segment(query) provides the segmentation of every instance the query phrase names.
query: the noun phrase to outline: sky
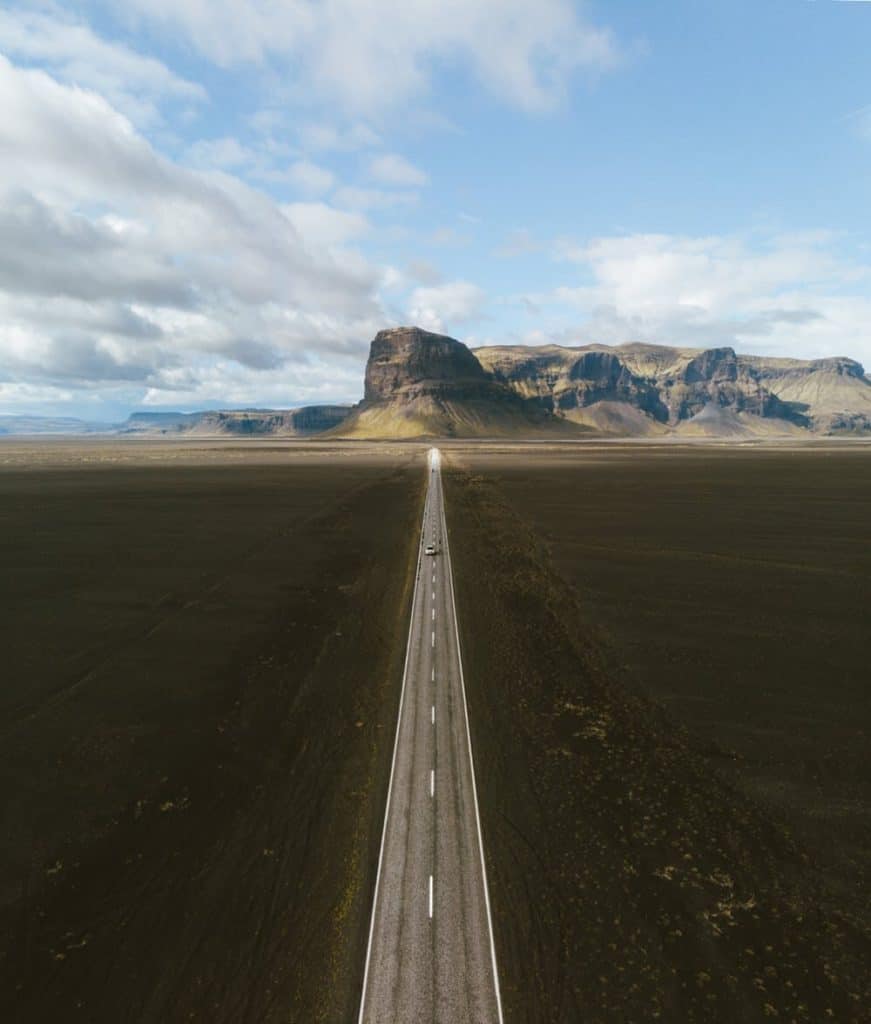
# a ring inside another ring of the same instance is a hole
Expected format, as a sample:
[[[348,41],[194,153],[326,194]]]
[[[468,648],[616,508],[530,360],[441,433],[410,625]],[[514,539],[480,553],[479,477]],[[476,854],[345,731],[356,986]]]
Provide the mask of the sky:
[[[871,5],[863,0],[601,0],[141,0],[3,1],[0,23],[0,414],[63,415],[113,422],[135,410],[276,407],[359,400],[369,341],[381,328],[414,323],[475,345],[649,342],[811,358],[845,354],[871,367]]]

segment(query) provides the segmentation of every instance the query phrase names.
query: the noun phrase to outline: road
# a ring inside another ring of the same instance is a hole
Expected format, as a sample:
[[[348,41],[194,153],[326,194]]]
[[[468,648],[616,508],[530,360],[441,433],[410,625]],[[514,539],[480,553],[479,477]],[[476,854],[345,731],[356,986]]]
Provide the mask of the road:
[[[429,482],[424,512],[404,673],[371,920],[358,1024],[502,1024],[502,1012],[485,868],[443,500],[439,451],[429,452]],[[438,549],[434,557],[423,553],[429,543]]]

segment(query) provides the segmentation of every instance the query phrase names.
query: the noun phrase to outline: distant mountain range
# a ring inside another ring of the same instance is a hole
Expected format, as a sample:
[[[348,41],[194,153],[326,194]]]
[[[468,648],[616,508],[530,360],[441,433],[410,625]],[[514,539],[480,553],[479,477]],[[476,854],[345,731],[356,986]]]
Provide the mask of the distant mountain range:
[[[324,432],[339,425],[349,413],[351,406],[332,405],[304,407],[290,410],[236,410],[187,413],[175,412],[135,412],[121,424],[91,423],[71,418],[46,418],[27,416],[0,416],[0,435],[41,435],[60,434],[71,435],[94,434],[149,437],[182,435],[205,436],[257,436],[304,437]]]
[[[120,425],[90,424],[79,420],[0,416],[0,434],[111,434],[128,436],[345,437],[355,438],[640,436],[743,437],[871,434],[871,384],[860,363],[845,357],[808,360],[740,355],[731,348],[695,349],[633,343],[616,346],[496,346],[471,349],[455,339],[408,326],[380,331],[372,341],[365,373],[364,399],[355,406],[321,405],[289,410],[238,410],[189,413],[136,412]]]

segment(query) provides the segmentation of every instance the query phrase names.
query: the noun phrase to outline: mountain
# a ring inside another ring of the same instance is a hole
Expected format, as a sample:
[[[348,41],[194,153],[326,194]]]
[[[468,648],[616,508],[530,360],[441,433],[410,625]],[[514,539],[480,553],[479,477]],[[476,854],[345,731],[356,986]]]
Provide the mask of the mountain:
[[[693,349],[633,343],[616,346],[493,346],[470,349],[457,340],[410,326],[380,331],[372,342],[366,370],[364,399],[332,433],[337,436],[378,437],[448,436],[576,436],[586,432],[615,436],[741,437],[820,434],[871,433],[871,385],[860,364],[848,358],[802,360],[739,355],[731,348]]]
[[[422,436],[463,437],[534,436],[577,432],[577,428],[561,419],[536,398],[529,398],[485,368],[471,350],[455,339],[414,327],[401,327],[379,331],[372,343],[365,373],[364,398],[333,433],[337,436],[402,438]]]
[[[239,436],[309,436],[327,431],[337,426],[348,415],[349,406],[325,405],[304,407],[292,410],[246,410],[210,411],[186,414],[173,412],[140,412],[132,414],[121,428],[121,433],[139,435],[171,435],[180,434],[206,436],[220,435]]]

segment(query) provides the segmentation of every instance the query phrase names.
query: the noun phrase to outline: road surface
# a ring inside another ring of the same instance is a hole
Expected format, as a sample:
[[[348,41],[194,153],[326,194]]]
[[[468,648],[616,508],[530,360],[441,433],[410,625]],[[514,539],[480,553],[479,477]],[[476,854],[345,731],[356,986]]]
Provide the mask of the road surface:
[[[439,451],[429,452],[429,476],[402,689],[358,1021],[365,1024],[503,1024],[473,765],[442,492]],[[423,553],[430,543],[437,548],[434,557]]]

